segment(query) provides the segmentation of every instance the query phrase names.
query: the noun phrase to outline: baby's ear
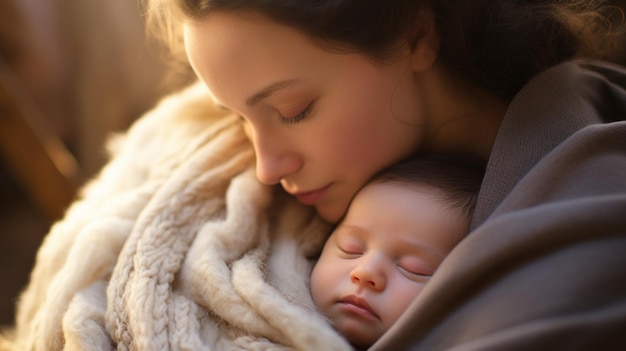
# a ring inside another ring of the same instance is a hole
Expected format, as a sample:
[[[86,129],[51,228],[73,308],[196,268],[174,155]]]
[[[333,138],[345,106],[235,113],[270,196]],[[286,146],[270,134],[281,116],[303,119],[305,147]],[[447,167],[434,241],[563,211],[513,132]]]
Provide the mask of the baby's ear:
[[[440,44],[440,39],[433,13],[430,9],[423,8],[417,16],[409,41],[411,52],[411,67],[416,72],[422,72],[430,68],[435,62],[438,56]]]

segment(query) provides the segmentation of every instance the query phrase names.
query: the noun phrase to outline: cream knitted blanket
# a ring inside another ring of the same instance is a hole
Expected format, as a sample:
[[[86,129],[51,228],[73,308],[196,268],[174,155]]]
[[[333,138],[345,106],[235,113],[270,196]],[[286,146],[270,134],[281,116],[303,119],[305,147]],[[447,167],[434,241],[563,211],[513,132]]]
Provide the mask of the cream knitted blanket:
[[[30,282],[19,301],[16,326],[0,338],[1,350],[290,350],[350,350],[349,346],[316,311],[309,294],[308,279],[312,264],[310,258],[319,251],[329,229],[311,210],[300,205],[277,189],[262,185],[255,179],[253,170],[254,154],[235,116],[219,113],[203,86],[198,84],[169,97],[135,123],[128,132],[111,140],[111,162],[84,188],[79,199],[69,208],[64,219],[54,225],[40,248]]]

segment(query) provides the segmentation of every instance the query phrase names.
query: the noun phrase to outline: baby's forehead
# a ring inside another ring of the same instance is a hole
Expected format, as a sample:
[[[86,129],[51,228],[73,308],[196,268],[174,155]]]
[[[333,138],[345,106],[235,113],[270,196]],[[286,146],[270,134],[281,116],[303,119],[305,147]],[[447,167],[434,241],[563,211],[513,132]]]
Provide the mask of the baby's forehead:
[[[427,184],[416,182],[380,182],[369,184],[360,191],[354,199],[340,225],[350,225],[366,229],[374,233],[381,233],[389,238],[398,233],[409,233],[417,236],[424,235],[428,232],[435,232],[445,236],[449,233],[454,233],[453,237],[458,237],[457,232],[464,231],[469,224],[469,218],[463,208],[456,203],[454,198],[441,189]]]
[[[382,232],[407,231],[419,224],[427,225],[447,220],[451,214],[449,207],[438,189],[424,184],[412,183],[385,182],[381,183],[371,183],[364,187],[355,197],[350,205],[346,214],[338,226],[349,226]]]

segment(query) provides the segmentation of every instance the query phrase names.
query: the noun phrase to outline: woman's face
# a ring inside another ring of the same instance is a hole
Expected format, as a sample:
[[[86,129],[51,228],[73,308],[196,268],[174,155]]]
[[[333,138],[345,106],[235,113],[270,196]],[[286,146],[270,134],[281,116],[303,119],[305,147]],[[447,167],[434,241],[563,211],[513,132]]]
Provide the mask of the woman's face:
[[[362,54],[332,53],[313,43],[308,37],[289,27],[278,25],[265,17],[249,13],[223,13],[217,12],[198,22],[186,24],[184,33],[186,49],[193,68],[212,93],[219,104],[242,116],[245,128],[256,152],[256,170],[259,180],[267,184],[280,183],[286,191],[305,204],[315,206],[319,214],[328,221],[335,222],[341,218],[352,198],[372,175],[413,153],[422,141],[421,107],[416,97],[410,58],[408,52],[385,64],[377,63]]]

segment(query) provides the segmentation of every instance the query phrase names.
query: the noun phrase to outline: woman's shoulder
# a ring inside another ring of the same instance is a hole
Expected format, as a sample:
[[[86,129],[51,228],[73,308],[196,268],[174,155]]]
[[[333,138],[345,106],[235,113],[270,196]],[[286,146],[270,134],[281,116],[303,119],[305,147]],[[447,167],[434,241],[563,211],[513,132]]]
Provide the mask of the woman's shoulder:
[[[553,67],[541,73],[528,83],[513,99],[502,123],[488,163],[473,221],[473,228],[481,223],[499,207],[531,172],[560,175],[570,172],[565,169],[556,169],[551,166],[559,164],[565,167],[563,153],[570,155],[582,155],[582,151],[592,151],[596,154],[584,153],[585,157],[601,157],[608,149],[620,147],[615,144],[610,144],[604,134],[624,134],[624,128],[610,123],[626,119],[626,85],[622,85],[620,80],[626,80],[626,72],[623,67],[600,61],[569,61]],[[524,187],[536,188],[547,182],[544,177],[537,177],[532,185],[527,183]],[[572,159],[571,166],[581,165],[580,160]],[[545,162],[550,154],[554,162]],[[617,165],[604,165],[608,167],[617,167]],[[528,193],[526,189],[520,193]]]
[[[594,72],[599,75],[610,81],[623,87],[626,87],[626,66],[614,62],[598,60],[581,60],[572,62],[572,64],[576,64],[583,69],[592,72]]]

